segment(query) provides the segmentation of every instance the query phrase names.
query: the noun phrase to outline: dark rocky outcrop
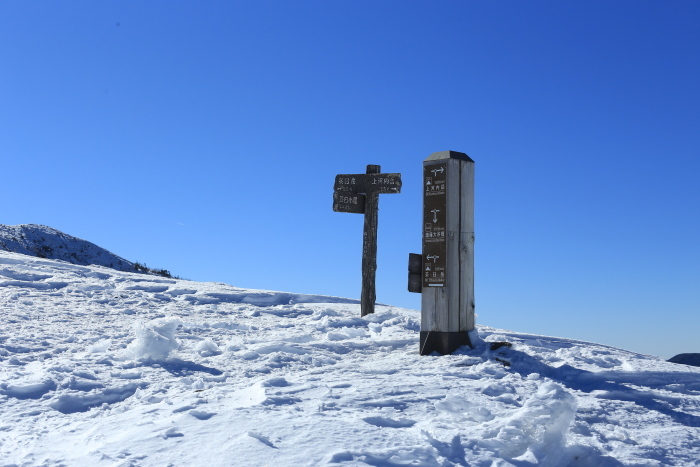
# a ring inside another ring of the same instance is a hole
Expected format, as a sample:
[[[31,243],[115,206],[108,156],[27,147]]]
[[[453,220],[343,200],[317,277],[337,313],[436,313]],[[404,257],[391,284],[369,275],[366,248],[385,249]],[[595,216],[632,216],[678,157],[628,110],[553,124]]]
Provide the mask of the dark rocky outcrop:
[[[668,362],[700,367],[700,353],[683,353],[675,356],[668,360]]]
[[[36,224],[12,225],[0,225],[0,250],[51,259],[63,260],[73,264],[84,265],[95,265],[107,267],[121,271],[147,273],[170,277],[170,273],[163,269],[155,270],[137,262],[132,262],[118,256],[88,241],[77,238],[50,227]]]

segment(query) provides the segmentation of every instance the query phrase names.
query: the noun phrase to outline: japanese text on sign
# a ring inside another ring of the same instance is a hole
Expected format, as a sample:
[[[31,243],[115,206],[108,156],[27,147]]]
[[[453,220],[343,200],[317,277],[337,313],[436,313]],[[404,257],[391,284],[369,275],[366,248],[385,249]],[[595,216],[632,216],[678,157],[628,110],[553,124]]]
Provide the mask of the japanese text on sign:
[[[402,185],[401,179],[401,175],[397,173],[388,173],[386,174],[359,174],[349,175],[341,174],[336,176],[334,190],[339,192],[364,193],[399,193]]]
[[[356,213],[363,214],[365,211],[366,196],[362,194],[355,194],[347,192],[334,192],[333,197],[333,211],[338,212]]]
[[[440,287],[445,285],[446,277],[446,200],[446,163],[424,166],[424,198],[423,221],[424,228],[423,233],[423,287]]]

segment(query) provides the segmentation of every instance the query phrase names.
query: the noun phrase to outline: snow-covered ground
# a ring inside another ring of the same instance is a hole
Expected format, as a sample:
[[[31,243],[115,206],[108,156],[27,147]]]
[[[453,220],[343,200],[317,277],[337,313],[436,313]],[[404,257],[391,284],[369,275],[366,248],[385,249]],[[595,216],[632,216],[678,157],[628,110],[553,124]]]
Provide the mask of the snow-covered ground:
[[[454,356],[418,356],[419,312],[379,305],[376,314],[361,319],[357,301],[339,298],[242,289],[225,284],[182,281],[0,252],[0,461],[2,465],[286,466],[309,465],[532,466],[698,465],[700,457],[700,368],[680,365],[610,347],[573,340],[524,334],[479,326],[476,349],[461,348]]]

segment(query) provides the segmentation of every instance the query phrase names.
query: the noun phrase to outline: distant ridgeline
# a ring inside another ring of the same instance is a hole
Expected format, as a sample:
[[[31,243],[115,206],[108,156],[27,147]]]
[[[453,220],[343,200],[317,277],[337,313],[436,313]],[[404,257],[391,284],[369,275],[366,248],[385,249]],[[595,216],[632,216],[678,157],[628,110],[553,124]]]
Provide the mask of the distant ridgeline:
[[[675,356],[668,360],[668,362],[700,367],[700,353],[683,353]]]
[[[125,272],[134,272],[158,275],[166,277],[172,277],[169,271],[162,269],[152,269],[143,264],[126,260],[90,242],[72,236],[47,226],[32,224],[28,224],[12,226],[0,224],[0,250],[8,251],[42,258],[62,260],[73,264],[102,266]]]

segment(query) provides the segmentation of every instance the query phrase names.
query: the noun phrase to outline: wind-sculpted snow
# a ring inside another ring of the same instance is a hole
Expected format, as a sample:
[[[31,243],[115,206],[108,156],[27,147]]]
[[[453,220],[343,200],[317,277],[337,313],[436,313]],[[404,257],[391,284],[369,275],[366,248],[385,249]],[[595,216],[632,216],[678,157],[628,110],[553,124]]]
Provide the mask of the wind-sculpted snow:
[[[165,279],[0,252],[0,457],[4,465],[43,466],[73,465],[120,466],[203,465],[544,466],[695,465],[700,457],[700,369],[601,345],[481,327],[472,335],[475,349],[461,348],[454,356],[418,356],[419,312],[379,305],[375,314],[362,318],[356,300],[238,288],[223,284]]]

